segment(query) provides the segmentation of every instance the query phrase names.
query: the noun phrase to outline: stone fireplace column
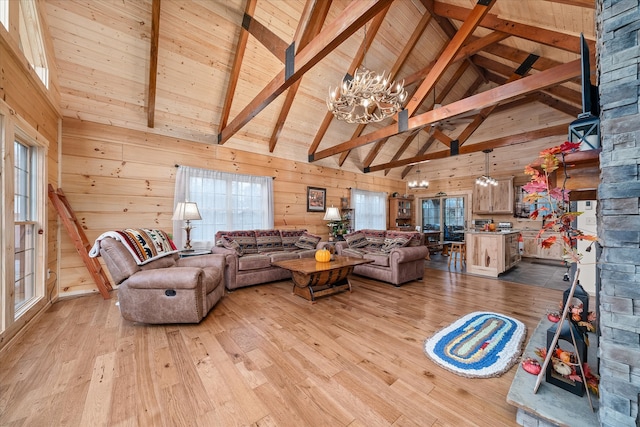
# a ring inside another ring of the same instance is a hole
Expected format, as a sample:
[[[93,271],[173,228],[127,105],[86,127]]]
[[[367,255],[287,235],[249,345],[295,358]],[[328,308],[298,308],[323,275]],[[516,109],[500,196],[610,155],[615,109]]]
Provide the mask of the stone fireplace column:
[[[635,427],[639,425],[638,404],[640,388],[640,119],[638,95],[640,91],[640,45],[639,41],[640,11],[639,1],[609,0],[596,0],[598,35],[597,45],[601,117],[602,151],[600,158],[600,184],[598,190],[598,233],[602,240],[603,250],[599,260],[601,289],[599,294],[600,312],[600,401],[599,418],[602,426],[626,426]]]

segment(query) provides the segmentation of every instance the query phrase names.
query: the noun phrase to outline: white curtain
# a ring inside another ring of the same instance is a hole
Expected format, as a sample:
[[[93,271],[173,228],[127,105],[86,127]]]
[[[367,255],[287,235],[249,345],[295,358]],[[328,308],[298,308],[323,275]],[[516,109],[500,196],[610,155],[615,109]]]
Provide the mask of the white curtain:
[[[376,192],[356,189],[352,188],[351,192],[352,208],[354,208],[354,218],[352,226],[354,230],[369,229],[373,229],[382,230],[386,229],[387,219],[387,193],[383,192]]]
[[[174,211],[177,203],[187,201],[196,202],[202,218],[202,221],[192,221],[191,244],[193,248],[210,248],[214,243],[215,233],[220,230],[236,230],[269,229],[274,227],[274,216],[273,178],[269,177],[235,174],[185,166],[179,166],[176,178],[174,201]],[[178,247],[182,247],[186,239],[183,221],[174,221],[173,233],[174,241]]]

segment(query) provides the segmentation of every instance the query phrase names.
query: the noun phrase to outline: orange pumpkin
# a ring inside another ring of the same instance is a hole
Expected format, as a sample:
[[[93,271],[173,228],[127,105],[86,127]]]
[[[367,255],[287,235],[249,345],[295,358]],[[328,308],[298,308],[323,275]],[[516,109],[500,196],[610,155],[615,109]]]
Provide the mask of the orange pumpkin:
[[[315,256],[316,261],[321,262],[329,262],[331,257],[331,253],[325,248],[326,249],[321,249],[316,251]]]

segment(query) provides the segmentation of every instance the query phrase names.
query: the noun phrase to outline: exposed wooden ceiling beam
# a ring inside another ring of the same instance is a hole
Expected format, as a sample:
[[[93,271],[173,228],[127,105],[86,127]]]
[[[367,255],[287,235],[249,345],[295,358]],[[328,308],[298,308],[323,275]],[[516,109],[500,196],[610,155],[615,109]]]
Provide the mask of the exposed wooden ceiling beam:
[[[474,41],[463,46],[452,61],[452,63],[465,59],[477,53],[491,45],[488,41],[493,39],[490,34],[482,38],[475,38],[471,37]],[[427,66],[420,70],[404,77],[405,85],[410,85],[425,78],[437,61],[435,59]],[[438,57],[443,53],[441,52],[436,56]],[[483,75],[479,76],[485,81]],[[498,34],[497,31],[491,34]]]
[[[374,0],[365,2],[351,2],[334,22],[328,24],[315,39],[295,55],[295,69],[288,79],[285,75],[285,69],[281,70],[260,92],[218,135],[218,143],[223,144],[282,93],[297,81],[309,70],[323,59],[363,25],[393,1],[391,0]]]
[[[582,108],[569,104],[561,100],[542,92],[535,92],[518,99],[511,101],[508,103],[501,103],[494,111],[494,113],[510,109],[533,102],[539,102],[566,114],[575,117],[582,113]],[[489,80],[503,86],[507,79],[492,73],[486,73]]]
[[[243,27],[259,42],[271,53],[284,64],[286,59],[286,51],[289,45],[281,39],[251,15],[245,14],[243,17]]]
[[[320,32],[325,20],[332,2],[330,1],[307,0],[305,7],[294,38],[297,42],[295,44],[296,50],[302,49]],[[269,141],[269,152],[274,152],[278,139],[294,101],[302,79],[300,79],[291,87],[287,90],[287,94]]]
[[[434,98],[434,102],[430,107],[431,109],[435,107],[435,104],[441,104],[451,90],[459,81],[459,80],[469,66],[469,62],[463,62],[457,69],[444,87]],[[431,132],[430,137],[424,145],[420,147],[416,155],[423,154],[432,144],[437,139],[449,147],[450,147],[452,139],[447,136],[436,127],[434,127],[429,131]],[[408,166],[403,171],[401,175],[404,178],[411,170],[414,166]],[[398,151],[394,157],[394,159],[399,157],[402,152]],[[366,167],[371,165],[362,165]],[[385,174],[388,172],[385,169]]]
[[[409,116],[412,116],[424,101],[426,96],[435,85],[455,57],[458,52],[493,5],[496,0],[487,0],[486,6],[478,3],[468,15],[460,28],[448,44],[447,47],[437,60],[427,76],[414,95],[409,101],[405,107],[408,112]]]
[[[243,59],[249,35],[248,31],[240,26],[240,32],[238,41],[234,55],[233,64],[231,70],[223,107],[219,127],[220,130],[226,128],[229,118],[234,95],[237,85],[241,69]],[[245,15],[252,16],[255,10],[257,0],[247,0],[245,8]]]
[[[438,24],[440,28],[446,35],[450,40],[453,39],[458,31],[454,25],[450,21],[450,20],[443,17],[438,16],[434,11],[434,7],[433,0],[421,0],[422,4],[427,10],[429,14],[433,16],[435,20]],[[480,69],[479,69],[473,64],[469,62],[469,63],[476,71],[481,77],[483,75]],[[490,9],[493,6],[487,4]],[[476,4],[480,4],[479,0]],[[463,59],[468,60],[466,57]]]
[[[520,23],[501,19],[492,14],[487,14],[480,23],[480,26],[497,31],[501,31],[521,38],[550,46],[575,53],[580,54],[580,38],[555,31]],[[471,12],[469,9],[440,2],[435,2],[435,13],[440,16],[460,21],[464,21]],[[590,51],[595,52],[595,41],[587,40]]]
[[[412,117],[408,121],[407,131],[474,110],[498,103],[502,101],[517,97],[562,83],[579,75],[581,71],[579,59],[504,85],[457,101],[440,108]],[[355,139],[338,144],[330,148],[317,152],[313,158],[310,157],[309,161],[314,161],[334,155],[346,150],[365,145],[385,137],[389,137],[401,133],[396,122],[394,124],[387,126]]]
[[[154,127],[155,110],[157,87],[158,52],[159,42],[159,30],[161,3],[161,0],[153,0],[152,5],[152,19],[151,34],[150,53],[149,76],[148,96],[147,117],[147,125],[150,129]]]
[[[474,117],[472,122],[465,127],[457,139],[459,142],[459,147],[463,145],[480,126],[491,114],[499,104],[495,104],[484,108]],[[533,65],[540,57],[531,53],[507,80],[507,83],[520,79],[528,73]]]
[[[520,144],[539,139],[553,136],[566,135],[569,122],[567,124],[544,128],[537,130],[489,140],[469,145],[464,147],[460,147],[459,154],[468,154],[482,151],[486,149],[491,149]],[[444,150],[442,151],[434,152],[408,159],[396,160],[396,161],[373,166],[364,171],[365,173],[374,172],[386,169],[399,167],[414,163],[446,158],[450,156],[450,150]]]
[[[560,85],[547,88],[544,91],[553,96],[580,106],[582,101],[580,92],[571,89]],[[491,71],[499,73],[501,75],[506,76],[510,71],[508,66],[479,55],[473,56],[473,61],[484,68]],[[495,79],[492,81],[501,84],[505,83],[499,83],[499,80]]]

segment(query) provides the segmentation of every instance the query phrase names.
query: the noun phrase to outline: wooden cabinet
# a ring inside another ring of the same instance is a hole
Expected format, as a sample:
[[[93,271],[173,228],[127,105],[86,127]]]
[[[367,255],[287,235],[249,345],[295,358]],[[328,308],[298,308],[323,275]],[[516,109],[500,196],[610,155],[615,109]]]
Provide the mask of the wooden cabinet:
[[[509,214],[513,214],[514,208],[514,199],[513,178],[501,178],[497,179],[498,185],[485,187],[477,185],[474,186],[472,207],[473,213],[482,214],[490,214],[494,213]]]
[[[413,211],[412,207],[413,201],[413,197],[403,198],[405,197],[389,197],[389,229],[396,230],[402,230],[406,231],[414,229],[412,221],[413,217]]]
[[[522,256],[527,257],[546,259],[561,260],[563,253],[563,246],[561,242],[562,237],[560,233],[553,233],[545,232],[544,238],[550,237],[554,235],[556,236],[557,242],[550,248],[546,249],[541,247],[540,243],[542,239],[536,237],[539,231],[537,230],[523,230],[521,233],[523,237],[523,242],[524,250]]]
[[[518,233],[486,232],[469,232],[465,234],[466,250],[466,268],[468,273],[486,276],[495,277],[517,264],[520,260],[520,255],[518,249]]]

